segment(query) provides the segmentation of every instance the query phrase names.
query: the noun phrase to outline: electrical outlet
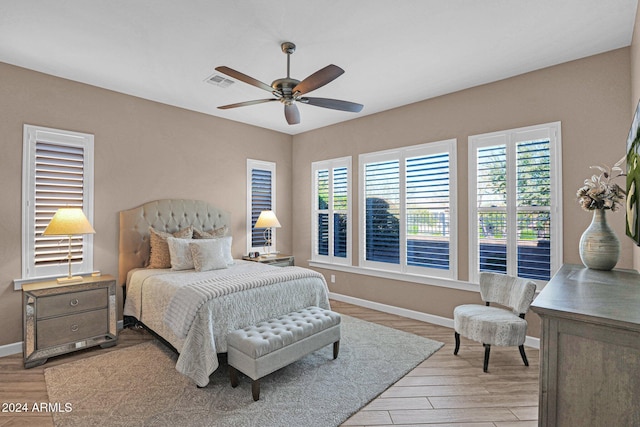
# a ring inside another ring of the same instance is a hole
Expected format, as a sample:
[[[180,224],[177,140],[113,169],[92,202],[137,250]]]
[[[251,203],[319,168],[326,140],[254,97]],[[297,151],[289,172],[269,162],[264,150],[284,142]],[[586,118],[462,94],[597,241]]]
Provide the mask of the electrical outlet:
[[[335,276],[336,275],[332,274],[330,276],[330,281],[331,283],[335,283]]]

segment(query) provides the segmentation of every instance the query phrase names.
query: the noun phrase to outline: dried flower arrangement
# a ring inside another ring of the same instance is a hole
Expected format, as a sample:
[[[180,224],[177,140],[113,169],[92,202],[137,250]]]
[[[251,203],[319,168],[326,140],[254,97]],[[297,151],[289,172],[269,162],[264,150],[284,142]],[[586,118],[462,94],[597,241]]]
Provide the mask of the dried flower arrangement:
[[[612,181],[621,176],[625,176],[621,167],[625,160],[625,156],[611,167],[605,166],[591,166],[592,169],[597,169],[601,173],[595,174],[590,178],[584,181],[584,186],[578,189],[576,195],[581,206],[584,210],[589,211],[600,209],[609,209],[616,212],[621,206],[626,194],[622,188]]]

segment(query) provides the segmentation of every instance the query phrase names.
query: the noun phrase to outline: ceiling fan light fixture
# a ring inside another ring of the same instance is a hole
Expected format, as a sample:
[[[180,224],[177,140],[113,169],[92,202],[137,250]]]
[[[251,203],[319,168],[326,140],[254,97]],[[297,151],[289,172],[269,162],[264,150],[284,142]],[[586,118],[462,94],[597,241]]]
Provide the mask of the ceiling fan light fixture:
[[[279,101],[285,105],[285,117],[289,125],[297,124],[300,122],[299,110],[294,103],[299,102],[314,106],[349,112],[361,112],[363,105],[347,101],[324,98],[301,98],[301,96],[326,85],[344,73],[343,69],[335,65],[331,64],[317,71],[301,81],[290,77],[290,55],[295,52],[296,46],[291,42],[283,42],[281,46],[282,52],[287,55],[287,76],[273,81],[270,86],[256,79],[225,66],[216,67],[215,70],[243,82],[270,92],[276,98],[241,102],[217,107],[221,109],[227,109],[258,104],[270,101]]]

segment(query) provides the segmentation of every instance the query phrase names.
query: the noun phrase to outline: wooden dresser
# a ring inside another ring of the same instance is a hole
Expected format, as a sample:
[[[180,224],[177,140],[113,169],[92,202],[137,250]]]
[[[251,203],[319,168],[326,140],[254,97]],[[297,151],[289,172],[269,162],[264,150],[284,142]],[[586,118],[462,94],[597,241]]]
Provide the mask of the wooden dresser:
[[[564,265],[535,299],[530,308],[542,318],[542,331],[540,353],[540,379],[539,426],[640,426],[640,304],[640,274],[633,270],[600,271],[588,269],[580,265]]]
[[[28,368],[43,364],[50,357],[97,345],[108,347],[116,344],[117,337],[116,320],[116,280],[111,276],[106,275],[97,277],[85,277],[82,282],[67,284],[59,284],[54,280],[23,285],[23,344],[24,366]]]

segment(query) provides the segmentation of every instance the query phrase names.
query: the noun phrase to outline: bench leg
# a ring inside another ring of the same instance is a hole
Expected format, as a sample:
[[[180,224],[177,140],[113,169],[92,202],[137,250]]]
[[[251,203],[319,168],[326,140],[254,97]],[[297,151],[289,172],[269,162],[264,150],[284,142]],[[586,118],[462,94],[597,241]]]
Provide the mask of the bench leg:
[[[231,386],[234,388],[238,386],[238,374],[237,370],[233,366],[229,366],[229,369]]]
[[[339,340],[333,343],[333,359],[335,360],[338,356],[339,350],[339,346],[340,342]]]
[[[258,401],[259,400],[260,390],[260,381],[258,380],[253,380],[252,383],[252,396],[254,401]]]

